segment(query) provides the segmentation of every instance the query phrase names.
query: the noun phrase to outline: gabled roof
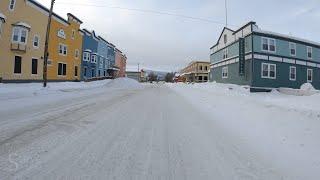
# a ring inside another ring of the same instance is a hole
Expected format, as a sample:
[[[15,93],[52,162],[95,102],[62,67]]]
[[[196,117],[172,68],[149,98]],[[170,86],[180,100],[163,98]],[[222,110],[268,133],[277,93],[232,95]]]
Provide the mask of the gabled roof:
[[[234,34],[235,31],[229,28],[225,27],[224,28],[221,33],[218,39],[216,44],[211,47],[210,49],[217,45],[219,42],[222,36],[226,30],[229,31],[233,32]]]
[[[45,11],[48,13],[50,12],[50,10],[41,4],[34,0],[27,0],[32,3],[36,6]],[[57,14],[55,13],[53,13],[53,16],[59,19],[67,24],[71,24],[69,22]]]

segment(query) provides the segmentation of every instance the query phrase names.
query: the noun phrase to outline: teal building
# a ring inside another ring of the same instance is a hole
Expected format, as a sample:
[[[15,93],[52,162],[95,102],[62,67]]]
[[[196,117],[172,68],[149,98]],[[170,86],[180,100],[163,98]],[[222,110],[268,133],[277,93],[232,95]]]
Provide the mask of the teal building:
[[[211,62],[210,79],[212,81],[250,86],[252,91],[263,91],[283,87],[299,89],[303,83],[311,83],[316,89],[320,89],[320,44],[315,42],[310,41],[277,33],[261,30],[255,22],[250,22],[237,30],[233,30],[225,27],[222,32],[216,44],[211,49],[210,58]]]

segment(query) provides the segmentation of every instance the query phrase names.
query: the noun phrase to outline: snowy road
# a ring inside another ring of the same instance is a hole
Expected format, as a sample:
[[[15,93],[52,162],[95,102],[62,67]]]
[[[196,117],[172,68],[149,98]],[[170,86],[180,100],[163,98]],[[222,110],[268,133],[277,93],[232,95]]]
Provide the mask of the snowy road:
[[[16,107],[15,111],[0,111],[1,116],[0,149],[0,179],[135,179],[139,180],[148,179],[212,179],[287,179],[289,172],[285,172],[273,167],[272,161],[261,156],[251,148],[239,143],[239,139],[218,125],[212,117],[206,115],[183,96],[165,85],[149,85],[140,89],[111,91],[101,88],[94,91],[85,91],[73,96],[63,97],[48,101],[42,100],[37,104],[26,106]]]

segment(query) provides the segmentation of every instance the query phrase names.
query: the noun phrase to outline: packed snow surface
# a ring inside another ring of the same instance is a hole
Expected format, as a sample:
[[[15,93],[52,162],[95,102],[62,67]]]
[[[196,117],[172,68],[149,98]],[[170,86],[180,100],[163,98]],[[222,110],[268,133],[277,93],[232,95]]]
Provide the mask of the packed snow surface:
[[[140,84],[132,79],[121,79],[83,83],[49,83],[49,88],[42,88],[40,84],[0,84],[0,179],[140,179],[209,179],[227,180],[231,179],[282,180],[318,180],[320,176],[320,114],[319,110],[320,95],[302,96],[285,95],[278,92],[251,94],[247,88],[241,86],[212,83],[188,85],[184,84]]]

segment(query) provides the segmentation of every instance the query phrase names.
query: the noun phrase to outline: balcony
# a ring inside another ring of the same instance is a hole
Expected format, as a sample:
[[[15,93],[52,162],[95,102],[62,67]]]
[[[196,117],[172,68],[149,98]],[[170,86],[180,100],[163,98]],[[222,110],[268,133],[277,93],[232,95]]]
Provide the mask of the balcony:
[[[25,44],[15,43],[11,43],[11,50],[13,51],[17,51],[21,52],[26,53],[27,47],[27,45]]]

